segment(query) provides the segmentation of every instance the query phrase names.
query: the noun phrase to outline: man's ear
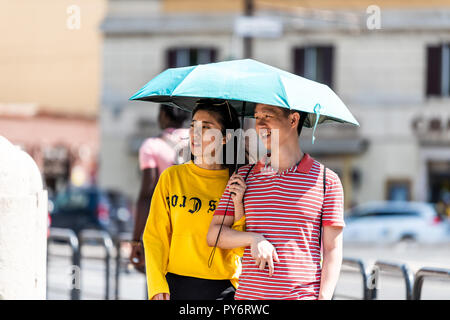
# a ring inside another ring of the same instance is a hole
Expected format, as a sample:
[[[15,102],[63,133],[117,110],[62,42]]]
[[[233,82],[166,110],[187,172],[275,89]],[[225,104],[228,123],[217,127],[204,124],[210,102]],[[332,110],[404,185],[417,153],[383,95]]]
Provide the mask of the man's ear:
[[[293,126],[297,123],[298,126],[299,124],[300,118],[300,114],[298,112],[294,112],[289,115],[290,121],[291,126]]]

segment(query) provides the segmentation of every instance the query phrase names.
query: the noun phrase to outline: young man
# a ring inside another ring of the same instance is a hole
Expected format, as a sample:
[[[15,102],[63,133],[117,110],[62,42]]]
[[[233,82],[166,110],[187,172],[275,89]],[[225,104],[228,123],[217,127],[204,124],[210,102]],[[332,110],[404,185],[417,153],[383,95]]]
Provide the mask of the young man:
[[[324,195],[324,166],[307,154],[302,152],[298,143],[298,139],[304,119],[299,113],[273,106],[258,104],[255,109],[256,130],[270,154],[268,158],[255,164],[241,167],[236,175],[232,176],[216,210],[209,231],[207,241],[210,246],[214,246],[220,229],[220,235],[217,246],[226,249],[246,246],[243,258],[243,266],[235,299],[331,299],[339,276],[342,259],[343,197],[342,185],[337,175],[332,170],[326,169],[326,190]],[[229,227],[245,214],[246,232],[234,230]],[[321,254],[324,260],[321,266]],[[274,139],[278,134],[278,142]]]

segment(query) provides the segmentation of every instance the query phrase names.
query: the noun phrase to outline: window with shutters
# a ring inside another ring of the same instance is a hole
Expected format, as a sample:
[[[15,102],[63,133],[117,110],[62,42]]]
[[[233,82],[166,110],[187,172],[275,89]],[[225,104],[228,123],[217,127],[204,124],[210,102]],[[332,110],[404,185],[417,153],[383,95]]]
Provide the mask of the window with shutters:
[[[191,66],[201,64],[216,62],[217,51],[213,48],[208,48],[178,47],[176,48],[172,48],[167,50],[167,56],[166,54],[168,68],[181,67]]]
[[[304,47],[296,47],[293,49],[294,63],[294,73],[301,76],[327,85],[331,88],[333,87],[333,80],[334,48],[331,46],[308,46]]]
[[[442,44],[444,45],[431,46],[427,47],[427,52],[426,95],[429,96],[450,96],[450,44]]]

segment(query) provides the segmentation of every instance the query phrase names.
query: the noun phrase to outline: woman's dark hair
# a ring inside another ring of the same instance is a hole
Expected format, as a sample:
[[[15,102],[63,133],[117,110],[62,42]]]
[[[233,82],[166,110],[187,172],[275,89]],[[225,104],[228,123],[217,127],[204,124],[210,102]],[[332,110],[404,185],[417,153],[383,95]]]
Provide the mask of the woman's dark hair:
[[[189,116],[189,112],[183,110],[179,108],[161,104],[160,107],[160,112],[164,112],[166,116],[170,119],[170,121],[174,127],[178,128],[182,126],[184,122]]]
[[[215,118],[221,126],[221,132],[224,137],[226,136],[226,129],[233,129],[234,131],[241,128],[239,117],[236,111],[226,100],[218,99],[202,99],[198,101],[196,106],[192,112],[192,119],[196,112],[202,110],[212,113],[216,116]],[[233,163],[227,163],[227,148],[230,152],[229,144],[232,141],[230,140],[223,146],[222,153],[223,164],[228,167],[230,176],[233,174],[236,168],[236,164],[238,159],[238,145],[237,141],[234,141],[233,147]],[[191,160],[195,160],[193,155],[191,152]],[[247,155],[245,158],[245,163],[247,163]],[[232,138],[237,140],[234,134]]]

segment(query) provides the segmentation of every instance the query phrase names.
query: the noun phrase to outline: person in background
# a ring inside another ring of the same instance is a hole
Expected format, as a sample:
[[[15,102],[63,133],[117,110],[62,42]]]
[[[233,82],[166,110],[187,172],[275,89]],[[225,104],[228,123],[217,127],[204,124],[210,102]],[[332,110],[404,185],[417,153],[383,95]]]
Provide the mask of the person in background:
[[[148,216],[151,200],[155,187],[162,172],[169,167],[187,160],[182,158],[180,154],[182,148],[188,146],[189,136],[189,129],[181,127],[190,114],[178,108],[160,105],[158,120],[159,127],[163,130],[159,136],[146,139],[141,146],[139,152],[139,161],[140,169],[142,173],[141,184],[136,206],[136,210],[135,221],[131,244],[132,248],[130,256],[130,261],[138,271],[145,273],[145,263],[144,252],[142,242],[142,236]]]

